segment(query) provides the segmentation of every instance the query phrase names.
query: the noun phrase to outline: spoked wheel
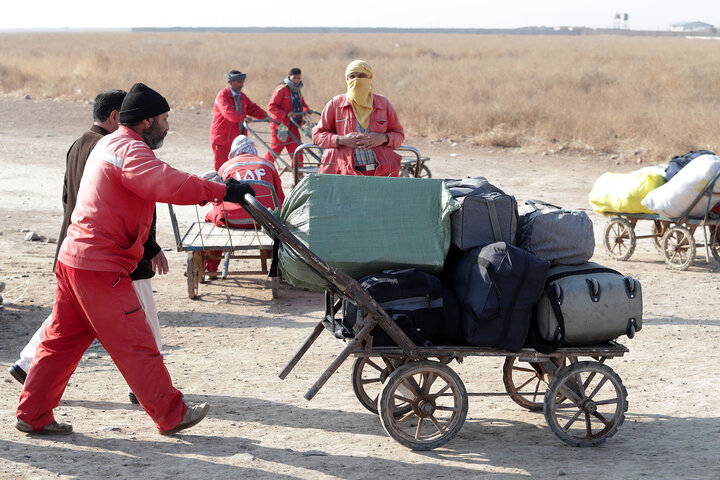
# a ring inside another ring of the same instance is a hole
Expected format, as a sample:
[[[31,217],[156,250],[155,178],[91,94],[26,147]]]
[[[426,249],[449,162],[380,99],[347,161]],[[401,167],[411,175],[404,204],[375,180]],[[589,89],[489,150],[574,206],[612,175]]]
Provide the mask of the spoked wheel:
[[[708,240],[709,248],[712,254],[716,261],[720,262],[720,225],[710,226],[710,234]]]
[[[676,270],[686,270],[693,262],[696,255],[696,243],[690,231],[683,226],[675,225],[667,230],[662,239],[662,249],[667,267]]]
[[[545,375],[540,364],[536,362],[520,362],[517,357],[510,356],[506,358],[503,367],[503,381],[506,392],[510,394],[510,398],[516,403],[522,407],[532,411],[542,411],[544,395],[547,388],[547,383]]]
[[[604,232],[604,245],[609,255],[616,260],[624,261],[630,258],[634,251],[636,246],[636,236],[633,228],[629,221],[621,217],[614,217],[609,220]]]
[[[609,366],[593,361],[581,361],[560,369],[551,382],[544,399],[544,416],[552,431],[565,443],[572,446],[586,447],[601,444],[608,438],[612,437],[623,422],[628,408],[627,392],[618,375]],[[558,401],[559,396],[562,400]]]
[[[199,284],[201,280],[201,277],[204,273],[204,256],[202,251],[196,251],[192,252],[188,252],[186,278],[187,276],[188,296],[191,299],[196,298],[199,292]]]
[[[378,405],[380,420],[387,433],[401,444],[414,450],[429,450],[442,446],[456,436],[464,423],[468,408],[468,397],[464,385],[457,374],[445,364],[435,361],[423,360],[408,363],[399,367],[389,375],[381,390]],[[396,416],[397,409],[409,404],[412,409],[404,415]]]
[[[357,357],[354,362],[351,377],[353,389],[357,398],[366,409],[375,414],[378,414],[377,403],[383,384],[390,374],[395,370],[397,366],[407,363],[407,359],[392,359],[388,357]],[[411,405],[407,404],[397,404],[395,414],[400,415],[405,414],[411,410]]]
[[[654,245],[657,250],[661,252],[663,251],[662,244],[662,238],[667,230],[669,226],[669,222],[660,220],[653,220],[652,231],[652,240]]]

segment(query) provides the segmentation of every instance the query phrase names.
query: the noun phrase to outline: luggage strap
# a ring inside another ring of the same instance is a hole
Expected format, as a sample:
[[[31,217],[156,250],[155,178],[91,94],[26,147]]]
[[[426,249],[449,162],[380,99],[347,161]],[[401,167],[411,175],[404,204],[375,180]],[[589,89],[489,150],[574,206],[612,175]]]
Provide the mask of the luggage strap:
[[[503,241],[502,237],[497,210],[494,201],[490,200],[486,200],[488,207],[493,234],[495,241]]]

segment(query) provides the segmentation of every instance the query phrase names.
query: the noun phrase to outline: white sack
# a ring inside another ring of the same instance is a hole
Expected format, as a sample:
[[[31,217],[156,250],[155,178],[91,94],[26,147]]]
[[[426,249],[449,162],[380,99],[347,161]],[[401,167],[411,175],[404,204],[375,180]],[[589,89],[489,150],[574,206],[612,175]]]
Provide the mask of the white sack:
[[[640,203],[657,214],[672,218],[679,217],[686,210],[720,170],[720,158],[714,155],[705,154],[696,158],[683,168],[665,184],[649,192]],[[690,212],[691,217],[704,217],[707,206],[707,197],[703,197]],[[720,180],[715,183],[713,191],[716,193],[720,192]]]

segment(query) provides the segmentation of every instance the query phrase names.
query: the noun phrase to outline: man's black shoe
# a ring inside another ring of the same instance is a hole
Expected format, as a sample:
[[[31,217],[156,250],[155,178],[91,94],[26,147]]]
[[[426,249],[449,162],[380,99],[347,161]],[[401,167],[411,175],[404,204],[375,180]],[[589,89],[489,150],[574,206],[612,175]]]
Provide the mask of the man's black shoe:
[[[136,396],[133,392],[129,392],[128,395],[130,403],[135,404],[139,404],[139,402]]]
[[[21,368],[17,364],[13,364],[8,370],[12,377],[17,380],[20,384],[24,384],[27,376],[27,373]]]

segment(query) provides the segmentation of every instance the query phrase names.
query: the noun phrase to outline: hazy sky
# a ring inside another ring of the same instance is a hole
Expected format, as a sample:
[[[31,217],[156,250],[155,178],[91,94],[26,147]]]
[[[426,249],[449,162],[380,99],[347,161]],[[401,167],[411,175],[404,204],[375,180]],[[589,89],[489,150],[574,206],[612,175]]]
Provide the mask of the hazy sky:
[[[119,2],[36,0],[28,1],[12,0],[3,2],[0,12],[0,29],[171,27],[176,26],[199,27],[276,26],[288,27],[307,26],[432,28],[514,28],[526,26],[579,26],[611,28],[615,13],[629,14],[629,28],[640,30],[666,30],[669,24],[686,21],[700,21],[720,26],[720,2],[713,0],[468,0],[367,0],[354,2],[347,0],[276,0],[223,2],[215,0],[203,0],[190,3],[181,1],[126,0]]]

